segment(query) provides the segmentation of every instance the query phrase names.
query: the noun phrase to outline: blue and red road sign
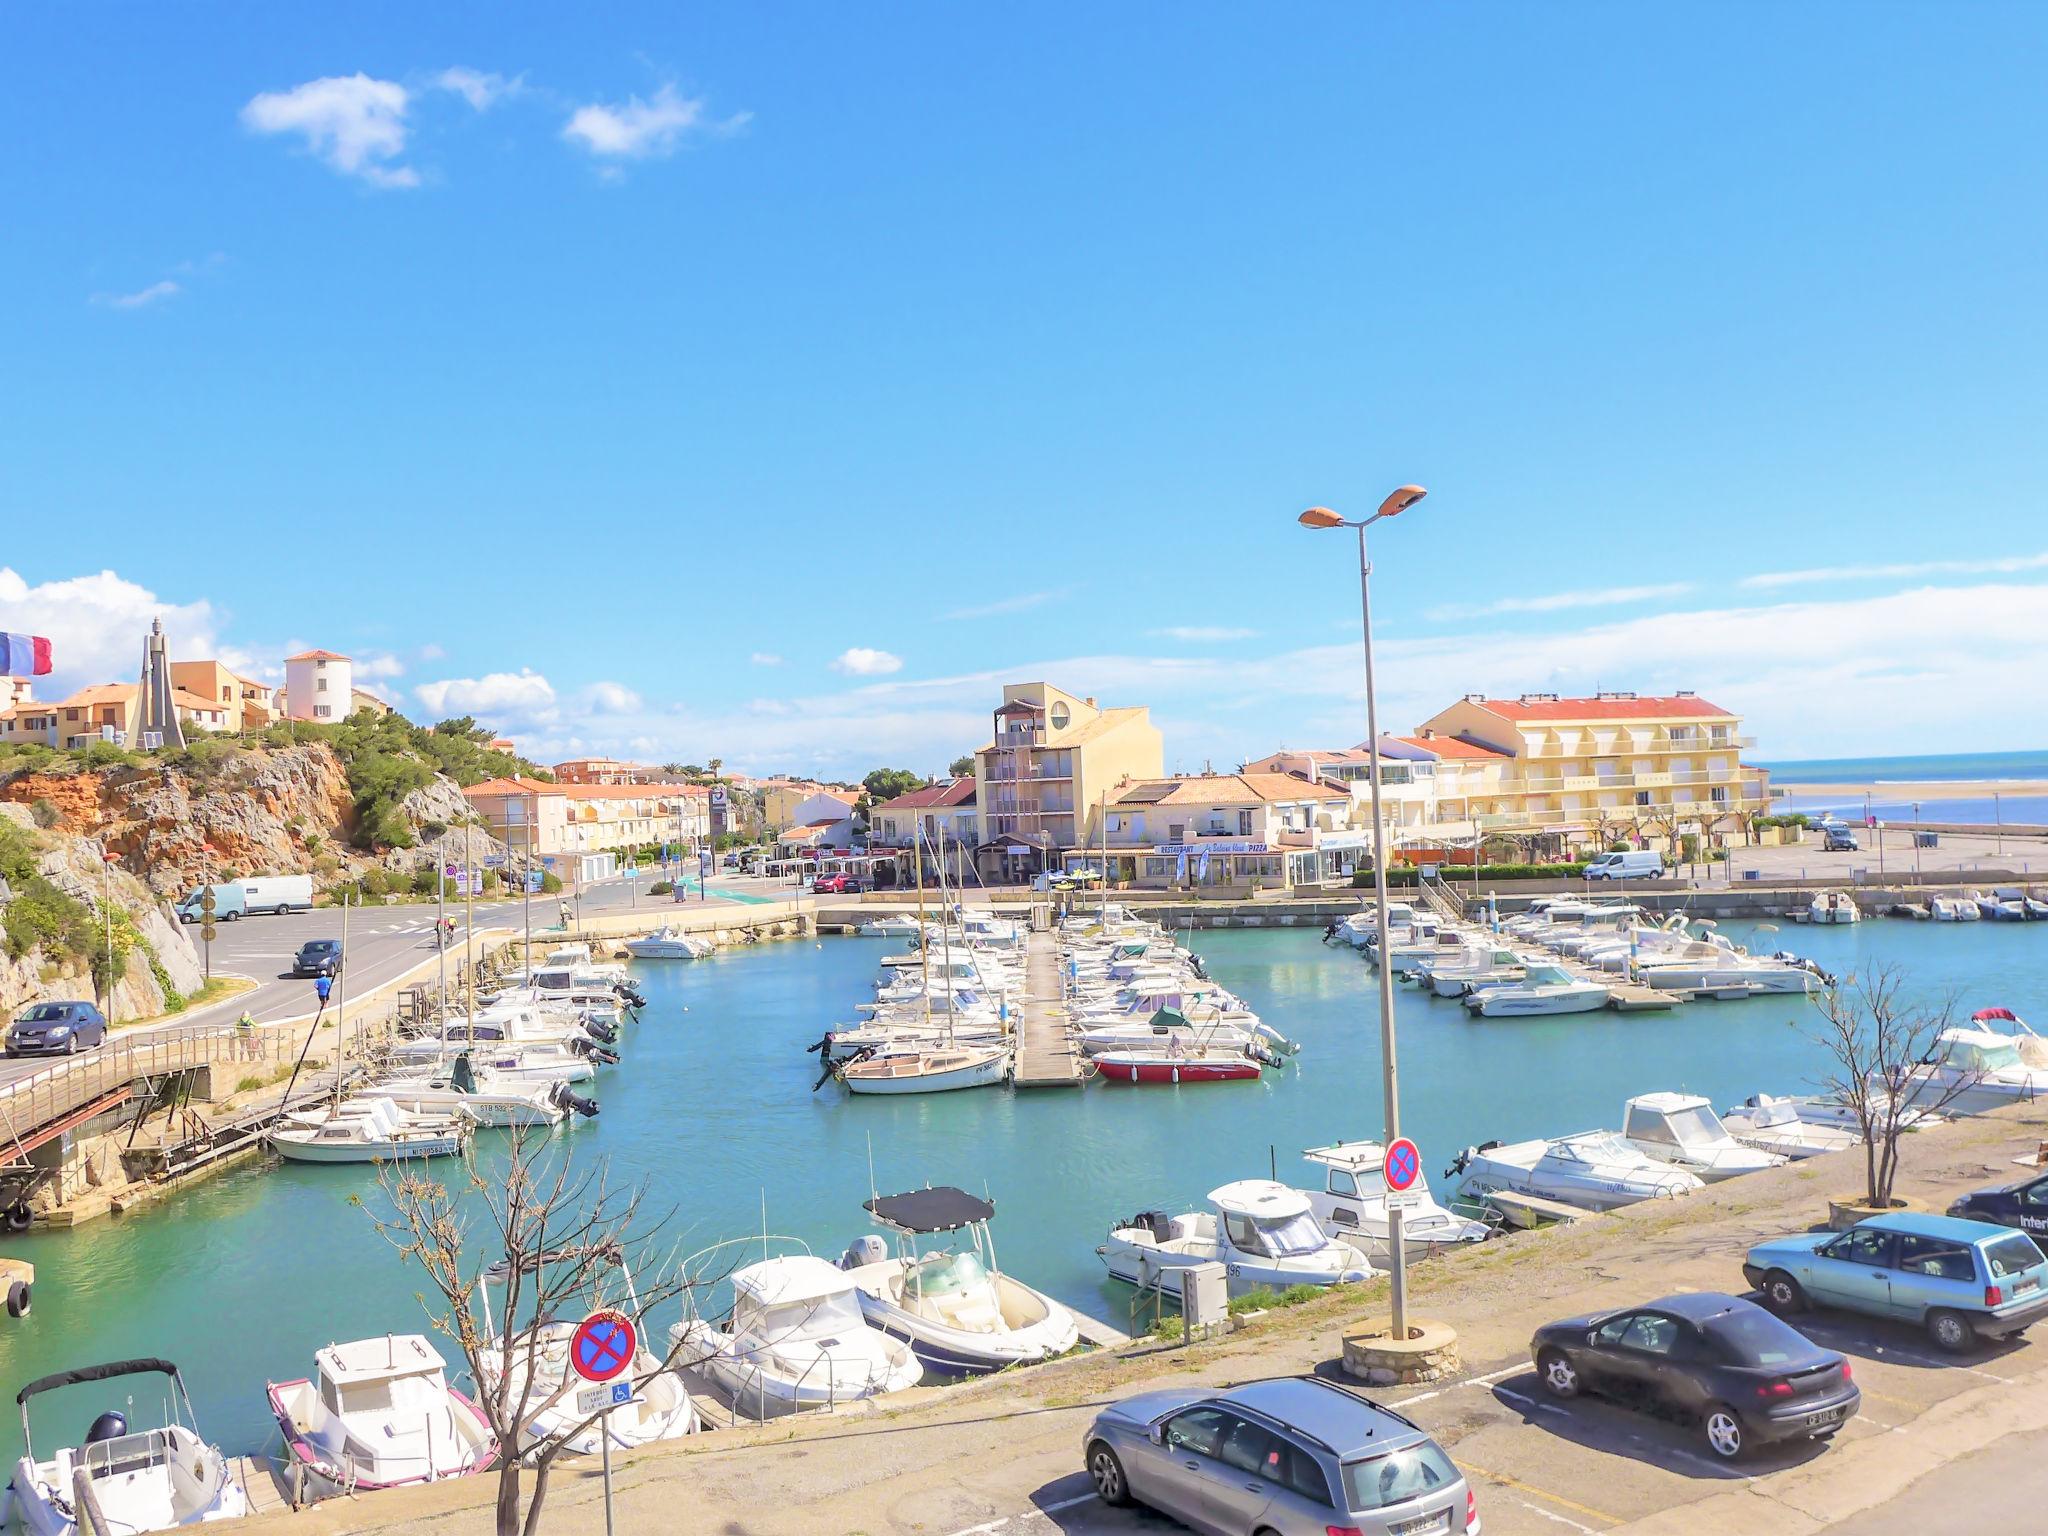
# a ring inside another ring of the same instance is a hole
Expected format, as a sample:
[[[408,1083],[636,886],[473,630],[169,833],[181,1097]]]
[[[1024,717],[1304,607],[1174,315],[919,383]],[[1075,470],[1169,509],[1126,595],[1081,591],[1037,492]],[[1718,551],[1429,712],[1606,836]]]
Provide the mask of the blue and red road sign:
[[[631,1368],[637,1348],[636,1330],[630,1318],[615,1310],[606,1309],[592,1313],[579,1324],[572,1338],[570,1352],[571,1362],[579,1377],[594,1383],[609,1382]]]
[[[1396,1192],[1405,1192],[1415,1184],[1420,1172],[1420,1151],[1413,1141],[1402,1136],[1388,1145],[1384,1165],[1384,1171],[1387,1187]]]

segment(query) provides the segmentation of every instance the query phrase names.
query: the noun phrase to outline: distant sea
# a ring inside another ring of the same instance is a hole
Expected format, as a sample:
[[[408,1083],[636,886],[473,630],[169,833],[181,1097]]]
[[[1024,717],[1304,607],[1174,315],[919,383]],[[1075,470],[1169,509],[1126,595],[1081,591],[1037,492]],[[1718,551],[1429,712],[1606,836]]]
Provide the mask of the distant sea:
[[[1919,812],[1924,822],[2048,824],[2048,796],[2000,793],[2000,784],[2048,780],[2048,749],[2030,751],[1875,757],[1766,763],[1774,787],[1789,791],[1775,802],[1782,811],[1834,811],[1856,821],[1865,814],[1865,800],[1801,794],[1801,784],[1864,784],[1873,788],[1868,814],[1890,822],[1910,822],[1914,816],[1910,801],[1885,792],[1885,785],[1937,781],[1969,785],[1982,791],[1962,798],[1924,801]]]

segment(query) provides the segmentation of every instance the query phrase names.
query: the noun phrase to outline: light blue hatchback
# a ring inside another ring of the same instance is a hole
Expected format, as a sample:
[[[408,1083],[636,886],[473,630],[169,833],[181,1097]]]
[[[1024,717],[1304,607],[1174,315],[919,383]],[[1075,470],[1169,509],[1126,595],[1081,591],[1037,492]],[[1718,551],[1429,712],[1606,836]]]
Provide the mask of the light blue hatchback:
[[[2007,1337],[2048,1314],[2048,1257],[2027,1234],[1989,1223],[1943,1216],[1897,1213],[1872,1217],[1841,1233],[1800,1234],[1761,1243],[1750,1250],[1742,1272],[1774,1310],[1787,1313],[1808,1306],[1836,1308],[1918,1324],[1944,1351],[1963,1352],[1980,1339]]]

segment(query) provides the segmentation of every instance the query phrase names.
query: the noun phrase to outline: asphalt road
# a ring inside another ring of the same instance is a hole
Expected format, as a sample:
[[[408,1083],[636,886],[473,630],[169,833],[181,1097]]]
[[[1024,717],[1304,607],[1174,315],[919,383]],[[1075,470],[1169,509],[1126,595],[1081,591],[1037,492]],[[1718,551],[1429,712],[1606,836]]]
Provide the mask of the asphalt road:
[[[323,908],[307,913],[253,916],[217,924],[211,959],[215,976],[247,976],[258,983],[251,991],[143,1028],[170,1029],[230,1021],[245,1010],[260,1023],[310,1015],[319,1006],[313,979],[289,976],[292,957],[308,939],[342,937],[342,912]],[[348,914],[349,991],[367,995],[436,956],[433,929],[437,911],[431,902],[357,907]],[[670,896],[650,897],[645,890],[658,876],[643,870],[636,882],[621,878],[595,884],[568,898],[571,910],[589,916],[645,909],[651,929],[678,906]],[[477,903],[474,913],[477,930],[522,927],[527,907],[520,899]],[[795,893],[789,883],[713,877],[710,905],[721,905],[721,891],[778,899]],[[559,928],[562,897],[534,895],[530,916],[535,934]],[[44,1069],[58,1058],[0,1059],[0,1085]],[[464,903],[451,899],[447,909],[459,928],[450,950],[451,974],[463,951]],[[198,927],[186,930],[198,945]]]

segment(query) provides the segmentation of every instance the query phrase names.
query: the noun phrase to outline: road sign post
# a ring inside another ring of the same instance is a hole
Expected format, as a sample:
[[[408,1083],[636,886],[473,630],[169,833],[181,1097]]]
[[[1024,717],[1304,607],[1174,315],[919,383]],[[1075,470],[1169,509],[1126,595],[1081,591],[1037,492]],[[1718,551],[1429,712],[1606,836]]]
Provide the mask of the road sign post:
[[[1398,1137],[1387,1146],[1384,1164],[1384,1177],[1387,1188],[1386,1207],[1390,1212],[1416,1208],[1421,1203],[1421,1192],[1415,1187],[1420,1179],[1421,1159],[1419,1149],[1413,1141],[1405,1137]]]
[[[637,1332],[631,1319],[615,1309],[602,1309],[587,1316],[576,1328],[570,1344],[570,1362],[577,1375],[595,1385],[577,1398],[579,1412],[598,1414],[603,1483],[606,1534],[613,1536],[613,1514],[609,1414],[617,1406],[632,1401],[633,1387],[628,1375],[637,1349]]]

